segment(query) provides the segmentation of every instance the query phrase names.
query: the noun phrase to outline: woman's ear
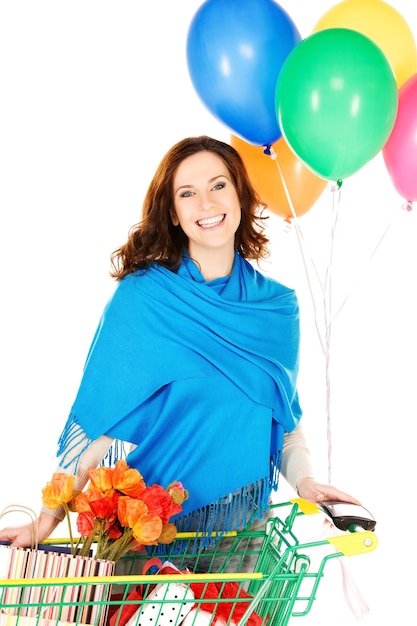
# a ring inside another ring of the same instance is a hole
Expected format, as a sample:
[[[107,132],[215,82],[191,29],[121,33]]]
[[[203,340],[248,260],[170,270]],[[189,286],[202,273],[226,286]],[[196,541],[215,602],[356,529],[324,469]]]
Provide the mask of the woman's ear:
[[[179,220],[175,211],[173,210],[170,211],[171,220],[173,224],[175,227],[179,225]]]

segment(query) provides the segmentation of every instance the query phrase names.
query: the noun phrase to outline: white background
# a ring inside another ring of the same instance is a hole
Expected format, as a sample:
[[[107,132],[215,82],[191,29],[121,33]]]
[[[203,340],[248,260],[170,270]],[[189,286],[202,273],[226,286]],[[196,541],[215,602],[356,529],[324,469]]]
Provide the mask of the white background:
[[[108,274],[110,252],[125,240],[130,226],[139,221],[142,198],[160,157],[176,141],[188,135],[207,134],[229,141],[231,131],[213,118],[195,93],[186,68],[185,47],[188,26],[201,0],[118,1],[3,0],[0,5],[0,120],[1,282],[1,473],[0,510],[13,502],[39,508],[41,490],[55,466],[56,442],[77,389],[86,353],[100,313],[114,286]],[[329,417],[331,436],[330,464],[332,483],[358,496],[377,518],[378,549],[371,554],[343,559],[371,610],[362,622],[367,626],[414,623],[406,605],[413,595],[413,519],[415,399],[416,361],[416,209],[405,211],[379,155],[342,185],[331,273],[333,310],[347,298],[333,325],[330,366],[330,392],[326,391],[325,362],[314,323],[313,301],[321,317],[322,297],[314,279],[312,299],[301,251],[313,262],[322,278],[329,263],[333,194],[329,189],[299,222],[304,242],[300,247],[294,226],[287,230],[282,219],[271,214],[268,233],[272,241],[272,257],[264,269],[299,292],[302,320],[300,394],[305,416],[304,423],[320,480],[327,481],[329,441],[327,433]],[[341,570],[335,561],[329,566],[312,612],[299,623],[348,625],[357,623],[343,596]],[[281,0],[303,36],[309,36],[316,22],[334,3],[324,0]],[[391,2],[417,35],[417,19],[412,1],[398,0]],[[279,500],[295,496],[282,480]],[[325,403],[330,397],[329,415]]]

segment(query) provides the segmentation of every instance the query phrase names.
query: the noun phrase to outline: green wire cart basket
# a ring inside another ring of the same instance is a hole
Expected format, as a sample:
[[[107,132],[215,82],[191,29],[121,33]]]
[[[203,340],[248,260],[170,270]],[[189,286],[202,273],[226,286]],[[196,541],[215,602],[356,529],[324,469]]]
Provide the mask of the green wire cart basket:
[[[299,499],[287,503],[274,505],[271,510],[274,517],[270,517],[262,530],[230,533],[214,546],[199,552],[194,552],[195,537],[194,533],[180,533],[163,559],[171,573],[151,573],[152,555],[141,552],[131,552],[117,563],[116,575],[67,578],[28,578],[16,580],[0,580],[0,626],[64,626],[70,625],[112,626],[226,626],[286,626],[293,617],[301,617],[310,612],[328,561],[345,556],[358,555],[373,551],[377,545],[377,537],[372,531],[347,532],[318,541],[300,542],[294,533],[294,527],[301,516],[319,512],[317,507]],[[65,540],[51,539],[50,543],[54,545]]]

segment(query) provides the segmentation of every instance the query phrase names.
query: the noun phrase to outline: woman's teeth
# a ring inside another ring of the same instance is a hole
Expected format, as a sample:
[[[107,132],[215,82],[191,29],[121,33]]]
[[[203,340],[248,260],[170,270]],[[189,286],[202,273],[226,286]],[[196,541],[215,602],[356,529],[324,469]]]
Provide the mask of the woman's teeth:
[[[204,228],[208,228],[213,227],[219,224],[224,220],[225,216],[224,213],[222,216],[218,216],[204,219],[197,221],[198,225]]]

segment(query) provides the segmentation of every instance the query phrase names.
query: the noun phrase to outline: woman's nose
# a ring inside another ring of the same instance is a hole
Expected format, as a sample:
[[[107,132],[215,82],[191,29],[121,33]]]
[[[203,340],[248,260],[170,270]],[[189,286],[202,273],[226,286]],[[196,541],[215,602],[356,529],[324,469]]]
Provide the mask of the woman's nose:
[[[213,202],[212,198],[209,194],[205,193],[204,192],[201,196],[201,207],[205,210],[210,210],[213,206]]]

